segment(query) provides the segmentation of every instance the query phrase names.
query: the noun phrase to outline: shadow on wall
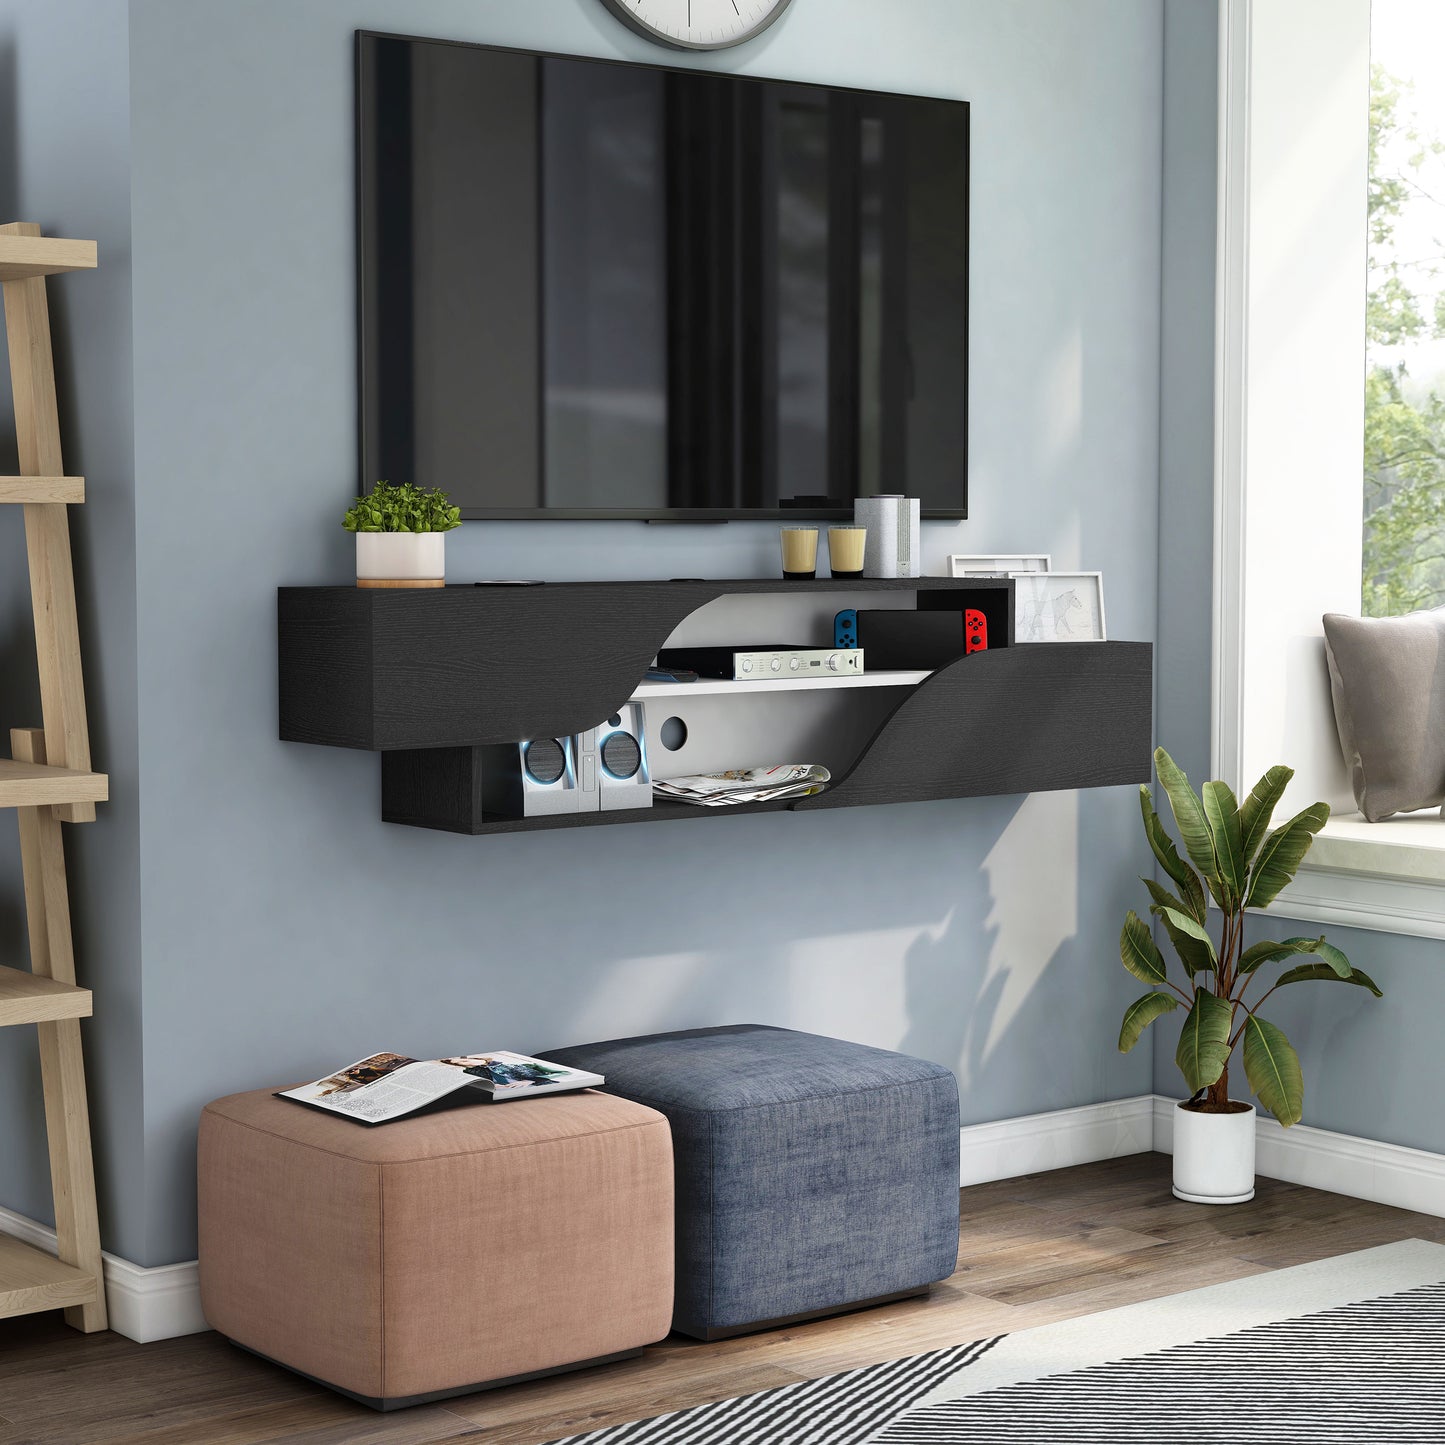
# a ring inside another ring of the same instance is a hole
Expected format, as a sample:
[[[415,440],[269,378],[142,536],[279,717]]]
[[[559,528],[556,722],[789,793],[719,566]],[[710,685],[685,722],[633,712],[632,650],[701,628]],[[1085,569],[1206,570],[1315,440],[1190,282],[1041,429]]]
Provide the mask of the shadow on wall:
[[[950,1064],[958,1074],[964,1123],[981,1122],[1149,1091],[1148,1053],[1127,1064],[1116,1054],[1117,1019],[1131,996],[1130,981],[1114,963],[1111,931],[1116,889],[1099,887],[1095,906],[1081,908],[1080,875],[1095,812],[1111,810],[1115,801],[1069,792],[1036,794],[1015,801],[1012,817],[978,859],[959,858],[958,885],[962,895],[940,928],[922,931],[908,951],[906,968],[909,1026],[897,1048]]]

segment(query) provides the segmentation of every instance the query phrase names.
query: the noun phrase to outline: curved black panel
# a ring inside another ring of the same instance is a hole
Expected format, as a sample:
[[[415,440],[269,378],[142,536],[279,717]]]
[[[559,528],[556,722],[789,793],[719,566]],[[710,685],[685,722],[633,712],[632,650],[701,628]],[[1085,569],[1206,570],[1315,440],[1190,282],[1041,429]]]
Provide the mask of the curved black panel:
[[[1028,644],[978,653],[947,665],[913,690],[880,728],[849,772],[822,794],[796,802],[795,810],[1102,786],[1149,780],[1152,722],[1152,646],[1141,642]]]

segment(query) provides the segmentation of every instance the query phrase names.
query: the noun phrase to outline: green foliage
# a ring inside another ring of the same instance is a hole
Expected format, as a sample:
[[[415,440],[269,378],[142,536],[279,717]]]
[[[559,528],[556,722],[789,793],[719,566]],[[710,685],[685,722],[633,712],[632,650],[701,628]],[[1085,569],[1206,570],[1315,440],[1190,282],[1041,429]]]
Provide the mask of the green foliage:
[[[1149,928],[1131,909],[1127,914],[1120,941],[1121,959],[1127,970],[1142,981],[1152,984],[1165,982],[1167,976],[1167,968],[1163,955],[1154,941]]]
[[[1157,904],[1150,910],[1160,920],[1179,958],[1191,979],[1200,971],[1213,971],[1218,964],[1212,942],[1197,923],[1191,928],[1183,926],[1179,911],[1169,906]]]
[[[1298,1055],[1280,1028],[1273,1024],[1250,1015],[1245,1018],[1243,1056],[1246,1073],[1250,1086],[1264,1105],[1284,1127],[1289,1127],[1302,1118],[1303,1080]]]
[[[394,486],[385,481],[378,481],[370,494],[358,497],[344,515],[343,526],[348,532],[385,533],[423,533],[448,531],[460,525],[460,512],[440,489],[421,490],[410,482]]]
[[[1421,185],[1421,170],[1428,161],[1445,153],[1445,142],[1421,134],[1408,114],[1409,87],[1377,65],[1372,70],[1369,141],[1367,343],[1365,406],[1364,504],[1362,611],[1371,616],[1392,615],[1445,603],[1445,402],[1435,391],[1407,396],[1408,367],[1402,359],[1379,351],[1416,340],[1445,337],[1445,292],[1437,292],[1430,305],[1417,288],[1435,283],[1445,265],[1445,241],[1437,242],[1433,254],[1400,256],[1395,245],[1396,226],[1408,207],[1441,202]]]
[[[1146,785],[1140,789],[1141,808],[1146,836],[1160,865],[1180,888],[1189,912],[1198,922],[1204,922],[1207,912],[1207,901],[1203,885],[1197,873],[1183,862],[1173,841],[1165,830],[1155,811],[1150,791]]]
[[[1144,879],[1152,901],[1150,913],[1158,918],[1187,976],[1189,988],[1181,988],[1169,979],[1169,961],[1144,921],[1130,909],[1120,939],[1121,961],[1152,990],[1129,1006],[1120,1031],[1119,1051],[1130,1051],[1153,1021],[1183,1004],[1189,1007],[1175,1057],[1192,1094],[1207,1095],[1206,1109],[1221,1110],[1228,1104],[1228,1063],[1242,1038],[1245,1073],[1260,1102],[1285,1126],[1298,1122],[1303,1110],[1303,1082],[1298,1057],[1280,1028],[1258,1017],[1259,1008],[1277,987],[1308,980],[1347,982],[1380,996],[1380,988],[1322,936],[1243,945],[1245,912],[1269,904],[1290,881],[1329,814],[1328,805],[1318,802],[1271,831],[1272,814],[1293,774],[1287,767],[1271,768],[1239,806],[1224,783],[1208,782],[1197,796],[1184,773],[1161,747],[1155,754],[1155,765],[1196,872],[1185,863],[1154,811],[1149,788],[1140,788],[1145,835],[1157,860],[1179,889],[1179,895],[1153,880]],[[1300,957],[1318,960],[1289,968],[1255,1001],[1245,993],[1265,966]],[[1217,941],[1207,925],[1206,888],[1220,906],[1222,921]]]
[[[1229,1002],[1201,986],[1197,986],[1191,1010],[1182,1028],[1176,1052],[1176,1061],[1191,1092],[1199,1092],[1217,1083],[1226,1070],[1232,1049],[1230,1034],[1233,1021],[1233,1010]]]
[[[1144,995],[1133,1003],[1126,1012],[1121,1028],[1118,1048],[1121,1052],[1128,1053],[1142,1036],[1147,1026],[1164,1013],[1173,1012],[1178,1006],[1178,1001],[1168,992],[1154,990]]]

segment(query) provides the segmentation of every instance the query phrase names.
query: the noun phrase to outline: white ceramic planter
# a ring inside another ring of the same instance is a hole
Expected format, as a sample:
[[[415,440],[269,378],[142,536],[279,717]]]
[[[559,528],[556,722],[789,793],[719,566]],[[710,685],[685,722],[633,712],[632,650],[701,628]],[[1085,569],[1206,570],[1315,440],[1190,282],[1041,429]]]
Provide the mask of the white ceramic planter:
[[[1202,1113],[1177,1104],[1174,1113],[1173,1164],[1173,1194],[1185,1201],[1208,1204],[1244,1203],[1254,1197],[1256,1113],[1253,1107],[1229,1114]]]
[[[439,587],[445,584],[445,533],[378,532],[374,533],[356,532],[356,573],[358,587]]]

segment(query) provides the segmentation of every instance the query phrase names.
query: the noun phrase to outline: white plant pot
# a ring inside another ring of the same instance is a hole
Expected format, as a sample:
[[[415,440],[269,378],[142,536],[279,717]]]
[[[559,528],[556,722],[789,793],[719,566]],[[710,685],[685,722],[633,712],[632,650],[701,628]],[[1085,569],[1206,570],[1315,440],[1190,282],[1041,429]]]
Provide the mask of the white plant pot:
[[[358,587],[442,587],[445,579],[445,533],[378,532],[374,533],[356,532],[356,573]]]
[[[1256,1114],[1253,1105],[1242,1111],[1222,1114],[1198,1112],[1177,1104],[1174,1113],[1173,1162],[1173,1193],[1183,1201],[1208,1204],[1244,1203],[1254,1197]]]

